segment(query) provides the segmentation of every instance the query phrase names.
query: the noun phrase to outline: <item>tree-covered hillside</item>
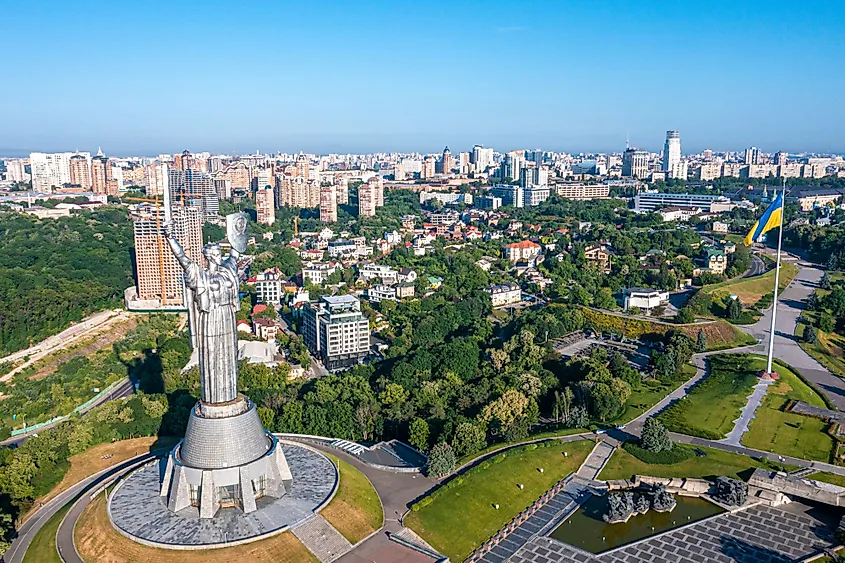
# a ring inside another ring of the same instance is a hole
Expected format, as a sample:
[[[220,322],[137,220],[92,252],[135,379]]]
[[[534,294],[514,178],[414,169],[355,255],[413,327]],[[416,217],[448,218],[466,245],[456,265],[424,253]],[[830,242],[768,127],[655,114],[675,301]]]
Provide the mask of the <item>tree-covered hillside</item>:
[[[20,213],[0,213],[0,356],[19,350],[60,331],[91,313],[120,303],[125,288],[132,284],[131,248],[133,243],[132,226],[125,210],[113,206],[90,212],[84,212],[60,219],[40,219]]]

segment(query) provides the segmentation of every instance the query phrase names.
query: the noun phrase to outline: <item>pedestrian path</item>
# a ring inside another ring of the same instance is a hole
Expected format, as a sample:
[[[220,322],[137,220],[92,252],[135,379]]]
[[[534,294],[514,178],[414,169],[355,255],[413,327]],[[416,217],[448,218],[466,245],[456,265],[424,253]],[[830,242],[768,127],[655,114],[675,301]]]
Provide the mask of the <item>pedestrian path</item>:
[[[293,534],[303,543],[309,551],[323,563],[328,563],[337,559],[352,549],[351,543],[344,537],[327,521],[320,514],[316,514],[292,529]]]
[[[577,476],[588,481],[593,481],[597,480],[599,474],[615,450],[615,446],[608,443],[602,440],[598,442],[587,458],[577,472]]]
[[[737,446],[741,445],[740,441],[743,435],[747,430],[756,410],[761,404],[773,380],[769,379],[762,379],[754,386],[753,391],[749,396],[746,404],[743,408],[739,417],[734,422],[734,427],[721,442],[727,444]]]

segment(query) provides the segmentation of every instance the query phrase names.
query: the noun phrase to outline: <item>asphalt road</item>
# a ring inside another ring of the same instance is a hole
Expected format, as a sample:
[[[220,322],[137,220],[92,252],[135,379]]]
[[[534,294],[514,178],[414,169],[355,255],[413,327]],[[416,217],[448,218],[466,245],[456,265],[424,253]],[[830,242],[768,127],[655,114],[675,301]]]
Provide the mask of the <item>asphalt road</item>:
[[[81,499],[88,499],[87,494],[104,482],[139,464],[156,457],[154,453],[146,453],[101,471],[74,485],[67,490],[61,493],[42,507],[18,529],[17,537],[13,541],[10,548],[3,556],[5,563],[22,563],[24,555],[34,536],[40,529],[53,515],[79,495],[83,495]],[[70,544],[66,537],[61,544],[57,544],[62,554],[75,553],[72,540],[72,528],[71,526]],[[77,563],[81,563],[82,559],[76,559]],[[66,518],[66,522],[71,520]]]
[[[766,270],[766,266],[764,262],[760,257],[755,254],[752,254],[752,263],[749,269],[743,277],[752,277],[757,276],[763,274]]]

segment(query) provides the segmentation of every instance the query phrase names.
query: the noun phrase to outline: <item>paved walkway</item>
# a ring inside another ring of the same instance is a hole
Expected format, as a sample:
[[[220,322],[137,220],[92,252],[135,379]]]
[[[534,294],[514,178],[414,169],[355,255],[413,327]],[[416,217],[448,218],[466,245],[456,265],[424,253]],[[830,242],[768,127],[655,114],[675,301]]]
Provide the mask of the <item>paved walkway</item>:
[[[293,533],[309,551],[323,563],[329,563],[337,559],[352,549],[351,543],[344,537],[326,520],[320,514],[316,514],[291,529]]]
[[[773,382],[773,380],[767,379],[761,379],[754,387],[752,392],[749,396],[746,404],[743,408],[739,418],[734,421],[734,427],[721,442],[732,445],[739,446],[741,438],[748,429],[749,424],[754,417],[754,413],[761,404],[767,392],[768,388]]]
[[[599,474],[615,450],[618,442],[611,443],[601,440],[596,445],[578,470],[577,476],[589,481],[593,481],[597,480]]]

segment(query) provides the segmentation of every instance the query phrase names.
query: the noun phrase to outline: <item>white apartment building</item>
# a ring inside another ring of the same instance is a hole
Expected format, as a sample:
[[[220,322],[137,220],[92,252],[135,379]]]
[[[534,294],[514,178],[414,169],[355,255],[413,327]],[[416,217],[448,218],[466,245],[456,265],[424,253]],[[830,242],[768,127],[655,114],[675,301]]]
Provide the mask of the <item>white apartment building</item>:
[[[522,292],[520,286],[514,283],[504,283],[506,284],[492,285],[485,290],[490,295],[493,308],[497,308],[520,302],[522,299]]]
[[[311,352],[320,359],[328,370],[337,370],[356,365],[368,354],[370,343],[369,321],[361,313],[360,302],[356,297],[349,295],[342,296],[322,296],[319,302],[306,304],[304,308],[303,327],[303,337]]]
[[[306,265],[303,268],[300,275],[303,284],[308,283],[315,285],[319,285],[325,282],[328,277],[341,267],[337,264],[332,262],[328,263],[315,262]]]
[[[30,153],[30,162],[33,190],[37,192],[48,193],[52,192],[56,188],[60,188],[63,184],[71,183],[70,172],[70,158],[75,154],[80,154],[90,159],[90,153],[79,153],[66,152],[62,153]]]

